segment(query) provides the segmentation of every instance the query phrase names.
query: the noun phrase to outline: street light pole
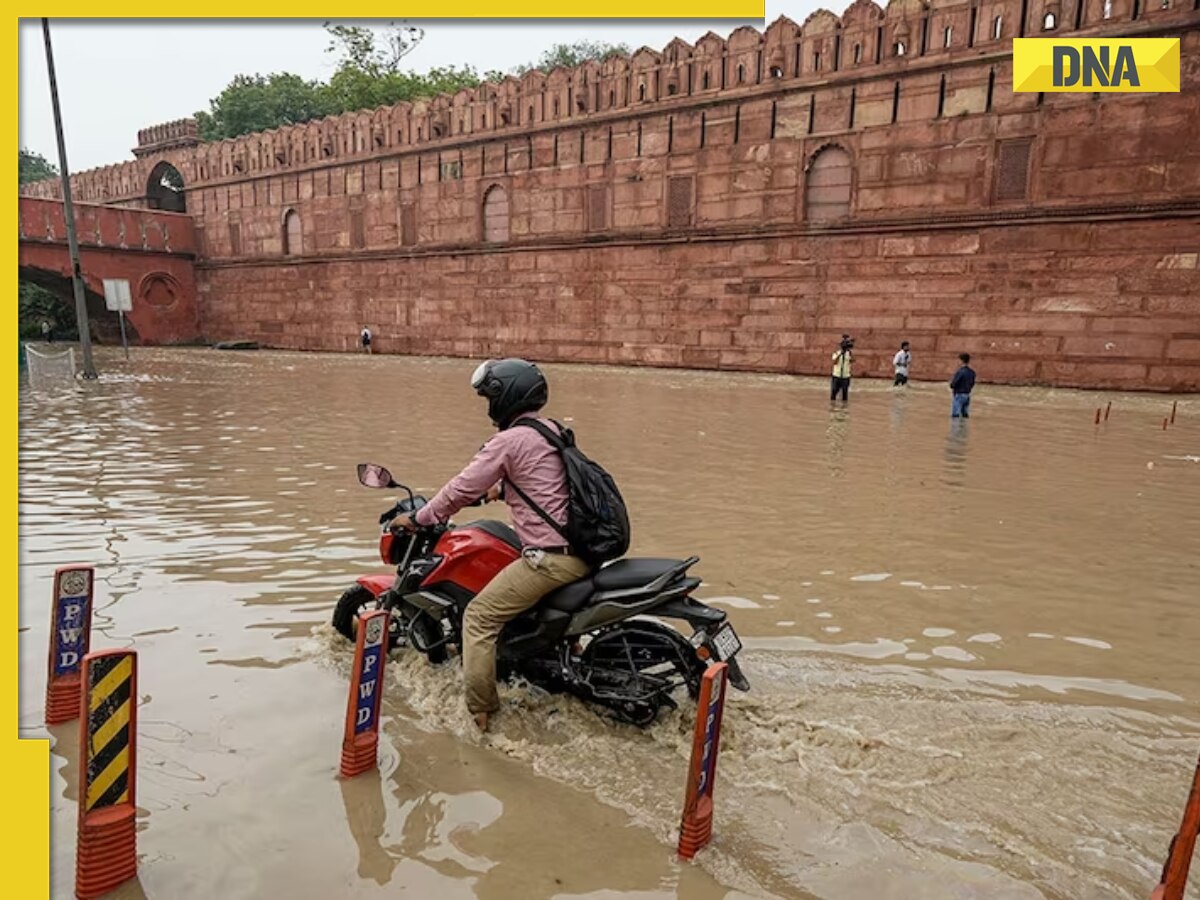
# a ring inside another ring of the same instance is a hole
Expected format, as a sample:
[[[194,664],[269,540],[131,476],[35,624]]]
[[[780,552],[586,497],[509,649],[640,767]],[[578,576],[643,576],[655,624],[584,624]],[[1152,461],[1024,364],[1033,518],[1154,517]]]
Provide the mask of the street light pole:
[[[97,374],[93,359],[85,290],[81,267],[65,145],[50,34],[48,18],[43,18],[42,23],[59,159],[66,227],[72,271],[72,277],[77,323],[83,359],[83,378],[96,380]]]

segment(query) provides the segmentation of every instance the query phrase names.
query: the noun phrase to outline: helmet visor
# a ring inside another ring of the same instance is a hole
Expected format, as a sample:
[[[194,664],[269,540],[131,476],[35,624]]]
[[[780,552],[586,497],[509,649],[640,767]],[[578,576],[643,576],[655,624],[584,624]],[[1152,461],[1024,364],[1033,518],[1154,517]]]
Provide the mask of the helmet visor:
[[[471,387],[476,390],[479,390],[495,360],[488,360],[478,366],[471,378]]]

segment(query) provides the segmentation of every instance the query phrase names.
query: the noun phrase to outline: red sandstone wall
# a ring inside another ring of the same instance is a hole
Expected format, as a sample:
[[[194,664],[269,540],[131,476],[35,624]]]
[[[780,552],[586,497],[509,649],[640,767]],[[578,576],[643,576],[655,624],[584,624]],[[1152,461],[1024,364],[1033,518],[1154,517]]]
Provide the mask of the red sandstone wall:
[[[143,344],[176,343],[195,340],[200,334],[194,266],[195,238],[192,219],[187,215],[78,204],[74,207],[82,268],[87,289],[103,298],[103,279],[128,279],[134,305],[128,316]],[[49,272],[68,280],[72,273],[67,245],[64,206],[59,202],[23,196],[19,202],[19,268]]]
[[[1200,385],[1200,241],[1200,216],[1176,222],[1128,221],[1068,227],[1046,224],[902,234],[772,238],[451,255],[262,266],[219,266],[202,271],[200,289],[208,336],[251,338],[279,347],[350,351],[363,324],[370,324],[382,352],[467,356],[518,354],[538,359],[825,374],[832,350],[843,330],[858,336],[859,374],[890,376],[890,358],[902,338],[913,342],[915,378],[945,378],[963,349],[976,354],[980,375],[987,381],[1162,390],[1196,390]]]
[[[528,75],[442,97],[190,148],[178,122],[147,136],[139,161],[77,177],[83,193],[137,203],[154,162],[168,159],[185,175],[189,212],[197,217],[204,331],[212,338],[244,336],[283,346],[338,347],[366,321],[383,334],[403,324],[381,350],[472,353],[474,340],[491,339],[488,351],[650,363],[824,372],[824,346],[844,329],[870,333],[886,351],[902,336],[939,364],[965,345],[990,355],[994,379],[1181,389],[1197,387],[1196,256],[1200,243],[1200,15],[1187,0],[1148,4],[1117,0],[1107,21],[1100,1],[985,0],[976,4],[898,0],[884,9],[860,0],[840,18],[821,10],[800,26],[782,17],[761,34],[750,28],[601,63]],[[1060,32],[1182,35],[1184,91],[1176,95],[1030,95],[1011,92],[1011,42],[1025,8],[1024,34],[1037,35],[1046,9],[1057,8]],[[848,209],[830,222],[817,215],[841,183],[848,184]],[[486,243],[485,207],[495,190],[506,216]],[[587,335],[552,331],[542,306],[552,298],[553,328],[602,329]],[[847,164],[833,172],[821,166],[840,154]],[[660,286],[651,269],[671,274]]]

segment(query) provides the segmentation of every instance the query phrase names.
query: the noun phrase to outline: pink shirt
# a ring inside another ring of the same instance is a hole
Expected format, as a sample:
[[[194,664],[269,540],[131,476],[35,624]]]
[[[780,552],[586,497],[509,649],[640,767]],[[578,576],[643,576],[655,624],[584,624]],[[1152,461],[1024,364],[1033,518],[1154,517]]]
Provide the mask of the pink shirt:
[[[563,463],[556,449],[532,427],[513,425],[491,438],[460,473],[448,482],[415,516],[417,523],[426,526],[446,521],[458,511],[476,500],[501,481],[516,485],[557,522],[565,525],[569,498]],[[528,547],[555,548],[565,546],[566,540],[555,530],[512,489],[505,491],[505,500],[510,508],[513,525],[523,546]],[[539,420],[555,431],[553,423],[539,416]]]

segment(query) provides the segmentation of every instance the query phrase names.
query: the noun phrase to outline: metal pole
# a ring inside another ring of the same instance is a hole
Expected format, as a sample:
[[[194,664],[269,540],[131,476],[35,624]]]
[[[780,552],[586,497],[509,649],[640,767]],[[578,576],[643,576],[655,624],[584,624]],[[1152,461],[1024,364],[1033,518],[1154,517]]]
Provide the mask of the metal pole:
[[[124,309],[119,312],[120,329],[125,358],[127,361],[129,358],[129,354],[126,336],[125,322]]]
[[[83,360],[83,378],[96,380],[97,374],[93,359],[85,290],[83,281],[69,178],[69,174],[51,43],[48,18],[43,18],[42,23],[59,159],[65,218],[72,272],[72,278],[78,330]]]

